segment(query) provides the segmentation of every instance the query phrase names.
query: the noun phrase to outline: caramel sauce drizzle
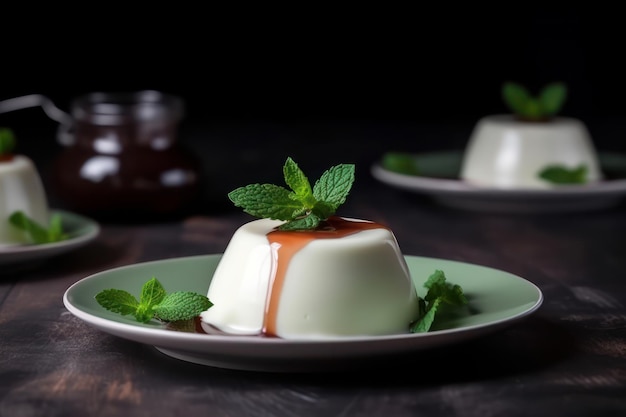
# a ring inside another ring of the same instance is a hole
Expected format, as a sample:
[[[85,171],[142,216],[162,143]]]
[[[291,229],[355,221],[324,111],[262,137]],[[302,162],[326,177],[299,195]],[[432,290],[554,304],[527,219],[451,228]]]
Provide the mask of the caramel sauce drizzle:
[[[315,239],[334,239],[343,237],[366,230],[386,228],[382,225],[374,222],[349,220],[333,215],[314,230],[290,231],[272,230],[267,235],[272,253],[272,264],[262,332],[266,336],[277,336],[277,322],[279,303],[286,274],[292,259],[302,248]]]

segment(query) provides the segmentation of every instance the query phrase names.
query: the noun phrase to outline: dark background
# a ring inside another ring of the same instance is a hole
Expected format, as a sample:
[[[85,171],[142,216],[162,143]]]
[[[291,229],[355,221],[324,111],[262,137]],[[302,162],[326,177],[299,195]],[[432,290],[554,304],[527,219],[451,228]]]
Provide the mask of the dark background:
[[[175,10],[161,10],[155,18],[148,13],[141,19],[121,16],[114,20],[81,17],[57,22],[57,16],[42,22],[18,21],[22,32],[10,34],[14,42],[6,42],[0,100],[34,92],[50,97],[59,107],[67,109],[72,98],[87,92],[156,89],[184,96],[188,104],[187,120],[197,122],[229,120],[395,120],[444,122],[453,119],[471,120],[488,113],[506,111],[499,95],[503,81],[517,81],[535,90],[551,81],[566,81],[571,91],[563,114],[589,119],[623,116],[626,106],[624,102],[624,32],[619,9],[570,7],[551,10],[526,4],[526,8],[461,9],[450,5],[435,11],[374,6],[349,9],[256,10],[242,7],[238,12],[221,13],[190,9],[184,11],[190,22],[181,19]]]
[[[587,125],[599,149],[626,151],[626,98],[623,19],[620,9],[574,6],[555,8],[527,3],[509,6],[461,7],[446,3],[436,7],[423,3],[402,7],[374,4],[340,8],[336,5],[261,6],[235,5],[236,10],[216,10],[208,6],[192,8],[168,6],[135,13],[93,5],[89,10],[13,15],[6,23],[5,61],[0,70],[0,100],[34,93],[46,95],[61,109],[69,110],[72,98],[91,92],[124,92],[151,89],[182,96],[187,106],[181,126],[181,141],[202,158],[209,179],[222,185],[213,189],[218,196],[235,186],[221,175],[225,168],[250,173],[237,181],[279,181],[285,156],[318,161],[318,165],[306,166],[313,177],[332,164],[349,161],[353,147],[368,147],[361,155],[364,168],[387,150],[420,151],[463,147],[476,121],[484,115],[508,112],[499,94],[503,81],[517,81],[535,92],[549,82],[562,81],[568,85],[568,99],[560,115],[581,118]],[[55,140],[57,124],[37,108],[0,114],[0,125],[13,127],[21,139],[22,150],[32,153],[44,170],[59,148]]]

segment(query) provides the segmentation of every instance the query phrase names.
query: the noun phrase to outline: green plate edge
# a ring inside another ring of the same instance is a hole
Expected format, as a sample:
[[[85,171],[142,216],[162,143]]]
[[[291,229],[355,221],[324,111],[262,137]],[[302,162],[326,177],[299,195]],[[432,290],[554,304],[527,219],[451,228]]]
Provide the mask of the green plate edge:
[[[388,152],[383,155],[380,161],[381,166],[387,170],[401,174],[428,177],[450,179],[458,179],[459,177],[463,154],[463,151],[458,150],[456,151],[437,151],[420,153]],[[598,152],[598,156],[601,169],[606,178],[610,180],[626,178],[626,154],[605,151],[603,152]]]
[[[67,233],[70,239],[92,234],[95,232],[99,232],[99,225],[94,221],[82,215],[62,210],[51,210],[51,214],[60,214],[64,231]]]
[[[405,256],[408,265],[420,295],[424,295],[426,290],[423,285],[431,274],[438,269],[444,271],[448,282],[460,285],[469,299],[468,311],[462,314],[450,315],[439,321],[431,331],[468,328],[498,324],[520,318],[533,312],[542,304],[543,296],[539,288],[528,280],[504,271],[488,267],[457,261],[416,256]],[[77,282],[66,291],[67,300],[76,308],[87,314],[103,319],[130,325],[166,331],[164,325],[155,321],[145,324],[139,323],[130,316],[123,316],[107,311],[96,302],[95,295],[103,290],[113,288],[125,290],[139,298],[142,284],[155,276],[168,292],[179,291],[190,291],[206,294],[214,271],[222,254],[211,254],[169,259],[146,262],[115,268],[92,275]]]

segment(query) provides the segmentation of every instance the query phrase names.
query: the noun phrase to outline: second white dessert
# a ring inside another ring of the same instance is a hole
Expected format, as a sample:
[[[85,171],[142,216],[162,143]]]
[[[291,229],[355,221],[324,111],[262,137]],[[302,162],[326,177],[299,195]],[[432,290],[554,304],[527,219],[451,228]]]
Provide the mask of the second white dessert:
[[[27,233],[18,229],[9,223],[9,218],[13,212],[20,211],[33,220],[43,225],[47,225],[49,221],[49,208],[44,188],[37,170],[33,163],[28,157],[21,155],[15,155],[10,160],[0,161],[0,246],[9,246],[30,243]]]
[[[541,170],[551,165],[557,165],[572,169],[584,165],[587,169],[587,182],[592,183],[603,178],[595,148],[586,126],[577,119],[560,117],[546,122],[519,121],[510,115],[496,115],[482,118],[474,128],[464,155],[460,176],[464,180],[474,185],[501,188],[521,188],[548,189],[557,186],[539,177]]]

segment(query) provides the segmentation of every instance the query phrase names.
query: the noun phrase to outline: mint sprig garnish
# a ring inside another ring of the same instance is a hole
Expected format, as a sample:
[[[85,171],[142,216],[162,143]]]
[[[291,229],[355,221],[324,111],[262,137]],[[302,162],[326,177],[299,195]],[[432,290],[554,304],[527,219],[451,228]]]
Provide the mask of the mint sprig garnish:
[[[100,291],[95,297],[96,301],[107,310],[124,315],[133,315],[140,323],[148,323],[151,319],[167,322],[192,319],[213,305],[207,297],[199,293],[184,291],[179,291],[168,294],[161,283],[154,276],[143,284],[139,301],[127,291],[118,289],[108,289]]]
[[[436,270],[428,279],[424,285],[428,290],[424,298],[420,299],[420,308],[419,317],[410,325],[410,333],[417,333],[428,332],[434,322],[437,313],[440,308],[445,305],[456,307],[460,307],[466,305],[468,301],[462,289],[459,285],[447,282],[444,272],[440,270]]]
[[[288,157],[283,168],[284,181],[289,188],[271,184],[252,184],[238,188],[228,193],[229,199],[238,207],[243,208],[245,212],[259,218],[266,218],[287,221],[278,228],[282,230],[302,230],[315,229],[320,223],[334,214],[340,205],[344,203],[355,179],[355,166],[351,164],[342,164],[334,166],[324,172],[312,187],[307,177],[291,157]]]
[[[583,164],[573,168],[569,168],[562,165],[550,165],[544,168],[539,172],[538,176],[542,179],[555,184],[582,184],[587,182],[587,178],[588,170],[587,166]]]
[[[68,235],[64,232],[61,217],[58,213],[51,214],[49,224],[45,226],[40,224],[29,217],[22,211],[19,210],[12,213],[9,217],[9,223],[19,229],[26,232],[33,244],[42,244],[58,242],[68,239]]]
[[[542,88],[538,95],[534,96],[522,85],[512,82],[505,82],[502,87],[502,97],[505,103],[515,115],[523,119],[535,121],[548,119],[555,116],[561,109],[567,97],[567,86],[561,82],[556,82],[548,84]]]

